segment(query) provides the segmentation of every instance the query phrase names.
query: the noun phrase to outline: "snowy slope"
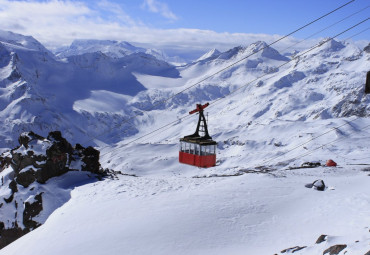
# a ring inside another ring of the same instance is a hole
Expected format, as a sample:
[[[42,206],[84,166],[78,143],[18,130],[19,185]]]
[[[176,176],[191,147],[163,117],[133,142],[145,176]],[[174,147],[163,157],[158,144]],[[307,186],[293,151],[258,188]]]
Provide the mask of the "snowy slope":
[[[67,58],[67,61],[59,61],[48,51],[41,47],[36,47],[35,39],[17,35],[0,41],[1,64],[0,69],[0,104],[1,108],[0,117],[4,122],[4,127],[0,134],[3,138],[1,142],[1,147],[11,147],[15,145],[13,141],[22,132],[31,130],[44,135],[53,130],[63,130],[67,138],[73,142],[91,140],[96,136],[111,128],[111,124],[120,123],[133,111],[129,106],[124,107],[125,101],[119,104],[119,108],[113,113],[102,108],[96,111],[91,111],[90,107],[83,108],[80,102],[87,99],[92,95],[102,93],[101,100],[104,100],[104,95],[108,93],[115,93],[120,97],[127,96],[131,97],[146,89],[142,84],[138,82],[133,72],[151,75],[161,75],[167,77],[178,77],[178,71],[172,66],[151,56],[144,53],[134,53],[119,59],[113,59],[102,53],[87,53]],[[134,126],[128,134],[137,132]],[[108,143],[109,137],[104,138]],[[121,136],[128,136],[123,132]],[[130,126],[126,125],[126,129]]]
[[[126,95],[119,90],[94,88],[86,98],[71,98],[73,113],[88,114],[88,123],[83,119],[78,123],[100,130],[101,119],[109,123],[119,111],[122,116],[139,114],[134,120],[135,132],[131,132],[120,143],[100,146],[102,166],[124,173],[116,179],[80,186],[72,191],[70,200],[51,215],[42,226],[1,250],[0,254],[123,254],[277,254],[290,247],[307,247],[293,254],[323,254],[324,250],[335,244],[347,244],[347,254],[364,254],[370,250],[370,207],[368,166],[369,162],[369,97],[363,94],[366,73],[369,67],[370,54],[349,43],[331,40],[314,50],[291,61],[272,48],[265,48],[266,43],[260,41],[245,47],[240,46],[176,69],[142,71],[139,63],[130,72],[145,89],[133,95]],[[217,166],[209,169],[200,169],[178,163],[178,139],[194,132],[197,115],[186,117],[196,104],[212,102],[206,110],[209,114],[210,135],[218,142]],[[305,161],[322,163],[331,158],[338,162],[338,167],[299,168]],[[67,63],[79,63],[81,68],[90,68],[97,56],[92,54],[82,59],[72,57]],[[175,94],[249,55],[247,59],[221,72],[197,86],[176,96]],[[326,191],[318,191],[304,186],[318,179],[323,179],[327,186]],[[138,138],[172,121],[176,123],[140,139]],[[319,244],[314,243],[321,234],[329,235],[327,240]],[[120,136],[122,130],[111,129],[110,136]],[[47,240],[42,246],[34,245],[38,240]],[[214,102],[239,88],[236,92],[222,100]],[[11,70],[10,66],[3,66],[2,71]],[[110,69],[98,68],[103,74]],[[157,103],[170,97],[163,105]],[[146,111],[141,114],[137,109]]]
[[[1,250],[0,254],[16,254],[20,253],[35,254],[177,254],[274,254],[284,249],[298,245],[313,245],[304,254],[322,254],[323,250],[333,244],[348,244],[348,254],[365,254],[369,249],[369,215],[368,176],[358,168],[350,167],[331,169],[323,168],[291,171],[281,170],[266,175],[246,174],[238,177],[190,178],[183,174],[184,168],[178,165],[178,171],[163,176],[162,169],[167,169],[167,161],[139,167],[140,177],[121,176],[118,180],[101,182],[82,186],[73,190],[71,200],[53,213],[44,225]],[[304,185],[318,178],[324,178],[329,188],[322,192],[305,188]],[[322,234],[330,235],[329,241],[315,246],[314,242]],[[41,245],[34,245],[37,240],[49,240]],[[185,171],[196,175],[199,169]],[[138,148],[132,152],[141,153]]]

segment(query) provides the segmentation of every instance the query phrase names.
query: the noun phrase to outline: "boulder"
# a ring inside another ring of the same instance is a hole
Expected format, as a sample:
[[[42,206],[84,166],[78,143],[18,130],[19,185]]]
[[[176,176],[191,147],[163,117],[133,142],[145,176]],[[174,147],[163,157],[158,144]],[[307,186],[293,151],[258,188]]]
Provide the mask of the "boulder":
[[[310,184],[306,184],[305,187],[310,188],[312,188],[319,191],[324,191],[326,187],[326,186],[323,180],[319,179],[320,180],[315,180],[314,182]]]
[[[325,185],[324,181],[320,179],[315,181],[314,181],[312,185],[313,185],[313,188],[320,191],[324,191],[326,186]]]

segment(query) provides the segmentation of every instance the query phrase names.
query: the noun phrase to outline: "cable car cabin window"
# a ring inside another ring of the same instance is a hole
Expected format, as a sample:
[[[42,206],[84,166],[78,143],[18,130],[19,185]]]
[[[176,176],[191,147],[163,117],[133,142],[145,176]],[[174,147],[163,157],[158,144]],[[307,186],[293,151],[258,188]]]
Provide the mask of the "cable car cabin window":
[[[211,154],[216,154],[216,146],[215,145],[211,145]]]
[[[200,155],[200,145],[196,144],[195,145],[195,149],[194,154],[196,155]]]
[[[200,151],[200,155],[214,155],[215,153],[215,145],[204,145],[199,147],[201,148]]]
[[[194,144],[190,144],[190,154],[194,154],[194,146],[195,148]]]

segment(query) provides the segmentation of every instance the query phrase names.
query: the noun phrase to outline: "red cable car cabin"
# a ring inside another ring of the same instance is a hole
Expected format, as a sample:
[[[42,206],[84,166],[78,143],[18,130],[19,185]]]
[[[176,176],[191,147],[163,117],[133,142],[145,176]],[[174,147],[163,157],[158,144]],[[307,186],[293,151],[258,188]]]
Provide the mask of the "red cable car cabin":
[[[216,165],[216,150],[217,142],[213,141],[211,137],[209,136],[208,131],[206,120],[204,116],[203,109],[207,107],[210,103],[204,104],[206,105],[197,104],[197,108],[188,114],[199,112],[199,118],[197,128],[194,134],[186,136],[180,139],[179,162],[200,167],[212,167]],[[199,132],[203,132],[204,136],[200,136]]]

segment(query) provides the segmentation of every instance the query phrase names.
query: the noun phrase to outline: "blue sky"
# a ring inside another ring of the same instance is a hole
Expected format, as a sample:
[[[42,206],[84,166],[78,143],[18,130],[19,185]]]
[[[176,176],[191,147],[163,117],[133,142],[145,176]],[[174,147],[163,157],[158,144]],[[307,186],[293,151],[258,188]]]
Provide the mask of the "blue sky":
[[[149,8],[142,8],[138,0],[129,0],[125,1],[114,1],[118,3],[122,2],[125,9],[134,17],[138,17],[145,23],[157,28],[171,29],[180,28],[195,28],[205,30],[212,30],[218,32],[241,33],[287,34],[296,28],[350,1],[348,0],[341,0],[337,1],[331,0],[312,0],[308,1],[290,0],[275,1],[269,0],[248,1],[238,0],[189,0],[185,1],[165,0],[160,1],[165,4],[175,17],[174,19],[168,18],[158,13],[151,13],[146,10]],[[335,22],[370,5],[369,0],[357,0],[328,17],[323,21],[321,25],[329,24],[329,22]],[[345,24],[350,24],[370,16],[370,7],[350,19]],[[370,39],[370,32],[359,37]],[[310,35],[310,29],[306,29],[302,34],[306,35]]]
[[[140,46],[150,46],[175,52],[191,48],[195,52],[201,52],[209,49],[216,48],[223,50],[236,46],[249,44],[257,40],[263,40],[269,43],[332,10],[348,2],[350,0],[312,0],[308,1],[290,0],[273,1],[269,0],[188,0],[184,1],[176,0],[97,0],[89,1],[85,0],[77,1],[55,0],[50,1],[32,0],[0,0],[0,29],[33,36],[48,47],[53,48],[68,45],[75,39],[98,39],[125,40]],[[321,38],[332,36],[370,16],[370,0],[357,0],[333,14],[276,45],[277,48],[286,46],[311,35],[353,14],[353,16],[322,32],[301,44],[301,47],[307,47]],[[352,40],[365,40],[363,44],[370,40],[370,20],[339,38],[345,39],[367,29]]]

